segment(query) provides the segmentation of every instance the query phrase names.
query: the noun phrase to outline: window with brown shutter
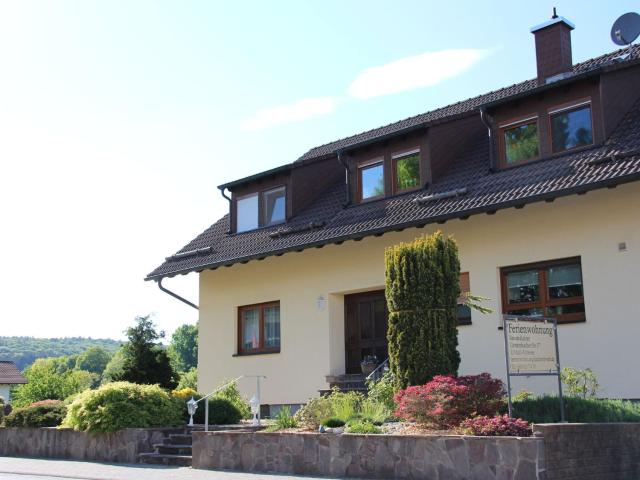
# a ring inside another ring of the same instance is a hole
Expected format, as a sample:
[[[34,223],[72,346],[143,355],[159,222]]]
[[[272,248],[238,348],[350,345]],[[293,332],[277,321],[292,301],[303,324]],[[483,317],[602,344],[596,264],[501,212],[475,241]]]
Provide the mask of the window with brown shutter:
[[[470,307],[465,304],[466,296],[470,291],[470,281],[469,272],[464,272],[460,274],[460,296],[458,300],[458,325],[471,325],[471,311]]]

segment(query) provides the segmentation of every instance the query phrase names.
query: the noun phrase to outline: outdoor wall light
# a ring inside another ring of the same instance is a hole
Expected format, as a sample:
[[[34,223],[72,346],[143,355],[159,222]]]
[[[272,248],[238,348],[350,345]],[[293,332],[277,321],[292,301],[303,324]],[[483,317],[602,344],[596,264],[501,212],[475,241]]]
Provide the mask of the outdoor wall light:
[[[260,425],[259,413],[260,411],[260,402],[256,395],[254,395],[250,400],[249,402],[251,410],[251,412],[253,416],[252,425],[256,426]]]
[[[319,311],[323,311],[326,309],[327,301],[324,297],[325,296],[320,295],[317,299],[317,308]]]
[[[188,426],[193,426],[193,416],[196,412],[197,408],[197,401],[195,401],[193,397],[188,401],[187,402],[187,410],[190,417],[189,423]]]

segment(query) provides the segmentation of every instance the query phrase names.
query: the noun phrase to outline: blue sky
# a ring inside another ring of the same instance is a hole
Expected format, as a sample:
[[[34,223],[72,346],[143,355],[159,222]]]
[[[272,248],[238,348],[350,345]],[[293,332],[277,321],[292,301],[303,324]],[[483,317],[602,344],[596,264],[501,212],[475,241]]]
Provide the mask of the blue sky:
[[[119,337],[135,315],[155,312],[158,325],[170,332],[183,322],[196,322],[196,312],[159,292],[153,283],[143,282],[144,275],[226,212],[227,205],[215,187],[221,183],[293,161],[309,148],[535,76],[535,52],[530,27],[549,19],[552,6],[577,25],[572,37],[574,63],[616,49],[609,37],[611,23],[622,13],[638,10],[638,2],[556,2],[294,1],[180,1],[58,1],[0,1],[0,197],[5,274],[0,277],[0,335]],[[168,280],[167,285],[197,300],[197,275]]]

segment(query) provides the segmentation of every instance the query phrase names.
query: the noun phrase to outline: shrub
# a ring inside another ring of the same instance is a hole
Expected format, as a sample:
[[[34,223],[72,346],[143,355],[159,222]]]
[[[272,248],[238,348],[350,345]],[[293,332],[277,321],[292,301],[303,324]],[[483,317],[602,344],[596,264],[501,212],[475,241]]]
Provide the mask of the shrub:
[[[573,397],[564,397],[566,420],[570,422],[579,423],[640,422],[640,404],[629,401]],[[560,422],[560,405],[558,396],[542,396],[513,402],[513,414],[533,423],[555,423]]]
[[[4,411],[5,407],[5,401],[3,397],[1,395],[0,398],[0,426],[2,423],[5,415]]]
[[[352,391],[348,392],[342,392],[336,389],[334,389],[328,398],[331,404],[332,411],[332,415],[342,420],[346,423],[351,419],[358,416],[361,405],[365,397],[361,393]]]
[[[331,417],[322,421],[322,425],[329,428],[338,428],[343,426],[347,423],[346,422],[340,418],[335,417]]]
[[[197,391],[197,369],[198,368],[194,367],[189,370],[180,374],[180,379],[178,384],[177,389],[191,388]]]
[[[460,358],[457,348],[457,300],[460,294],[459,278],[460,268],[457,245],[452,237],[446,238],[438,231],[432,235],[417,239],[411,243],[405,243],[385,249],[385,293],[389,312],[388,331],[390,367],[398,388],[423,384],[436,375],[457,374]]]
[[[249,403],[242,397],[240,393],[236,382],[232,382],[223,389],[214,395],[217,398],[221,398],[229,400],[240,412],[241,416],[240,419],[246,419],[251,418],[251,409]]]
[[[139,428],[173,426],[180,425],[182,421],[180,409],[176,405],[176,401],[172,399],[168,393],[156,385],[140,385],[127,382],[114,382],[100,387],[96,390],[88,390],[79,395],[69,407],[67,415],[64,421],[64,425],[81,431],[98,432],[111,432],[126,428],[138,427]]]
[[[14,409],[5,419],[5,426],[10,427],[54,427],[60,425],[65,417],[67,408],[61,400],[44,400],[36,402],[24,407]]]
[[[396,392],[393,376],[389,370],[383,374],[381,379],[376,382],[370,380],[367,384],[368,391],[366,396],[377,403],[384,405],[389,411],[393,411],[395,409],[394,396]]]
[[[362,403],[359,416],[363,421],[367,421],[376,425],[380,425],[391,416],[391,410],[387,408],[384,404],[378,402],[370,398],[366,398]]]
[[[309,430],[317,430],[323,420],[333,416],[333,411],[330,399],[327,397],[317,397],[311,399],[295,413],[294,418],[298,425]]]
[[[405,420],[414,421],[438,428],[450,428],[458,426],[464,419],[477,415],[495,415],[504,404],[503,396],[504,392],[501,380],[492,378],[489,374],[484,373],[480,375],[456,377],[450,376],[435,376],[431,382],[424,385],[409,387],[404,390],[399,391],[395,398],[397,406],[395,415]]]
[[[187,401],[192,397],[196,398],[198,397],[198,393],[194,389],[190,388],[184,388],[180,389],[172,390],[171,394],[173,398],[184,400],[185,402]]]
[[[210,397],[208,401],[209,403],[209,425],[230,425],[239,423],[243,416],[241,411],[233,402],[226,398],[216,397]],[[200,424],[204,424],[205,420],[205,407],[204,402],[199,402],[198,407],[194,416],[194,422]],[[186,402],[183,402],[184,407],[183,414],[186,419]]]
[[[528,437],[532,435],[532,429],[527,421],[517,418],[511,418],[506,415],[492,417],[484,416],[479,416],[464,420],[460,425],[461,432],[466,434],[480,436],[509,436]]]
[[[592,370],[588,368],[584,370],[575,369],[570,367],[566,367],[562,369],[561,376],[562,382],[565,386],[566,393],[570,396],[586,398],[594,398],[597,392],[600,388],[595,375]]]
[[[290,428],[296,428],[297,424],[292,414],[289,406],[286,405],[281,407],[275,417],[275,426],[277,430],[280,430]]]
[[[534,393],[525,389],[521,389],[513,398],[513,401],[521,401],[536,397],[535,396]]]
[[[348,425],[345,431],[348,433],[361,434],[379,434],[383,432],[379,427],[372,423],[367,421],[363,421],[359,420],[348,424]]]

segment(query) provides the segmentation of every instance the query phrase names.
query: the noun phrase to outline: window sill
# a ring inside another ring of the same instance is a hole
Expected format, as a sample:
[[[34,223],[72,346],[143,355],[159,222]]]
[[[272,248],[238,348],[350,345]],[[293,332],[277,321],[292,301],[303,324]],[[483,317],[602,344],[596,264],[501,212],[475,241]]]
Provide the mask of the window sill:
[[[250,352],[236,353],[231,356],[233,357],[240,357],[251,356],[262,355],[279,354],[281,350],[275,350],[273,351],[262,351]]]

